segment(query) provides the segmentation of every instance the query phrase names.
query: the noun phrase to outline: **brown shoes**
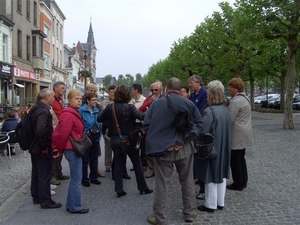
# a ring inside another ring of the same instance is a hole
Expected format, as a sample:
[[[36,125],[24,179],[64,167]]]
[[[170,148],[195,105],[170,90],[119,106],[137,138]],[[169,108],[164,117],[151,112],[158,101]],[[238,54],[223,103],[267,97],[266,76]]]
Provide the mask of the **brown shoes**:
[[[110,167],[107,167],[106,170],[106,172],[110,172],[111,171]]]
[[[98,172],[97,170],[98,177],[105,177],[105,175],[98,170]]]
[[[154,171],[150,170],[146,176],[144,177],[149,178],[156,176],[155,175]]]
[[[70,176],[66,175],[62,175],[59,177],[55,177],[56,180],[66,180],[70,178]]]
[[[44,206],[41,206],[42,209],[52,209],[59,208],[63,205],[61,203],[57,203],[53,201],[50,202],[50,203]]]

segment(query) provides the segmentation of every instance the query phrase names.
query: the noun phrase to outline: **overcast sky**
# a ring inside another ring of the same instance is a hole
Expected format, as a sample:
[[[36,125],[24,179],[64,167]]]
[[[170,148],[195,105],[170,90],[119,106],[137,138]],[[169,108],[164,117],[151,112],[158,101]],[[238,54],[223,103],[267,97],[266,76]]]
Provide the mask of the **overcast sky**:
[[[98,50],[96,63],[97,71],[96,77],[103,77],[110,74],[116,77],[120,74],[130,74],[134,76],[137,73],[146,74],[149,67],[157,62],[161,59],[165,59],[168,55],[172,44],[180,38],[190,35],[195,29],[206,17],[210,17],[214,11],[221,11],[218,3],[223,1],[217,0],[55,0],[66,17],[64,24],[64,43],[71,47],[79,41],[83,43],[87,41],[88,30],[91,20],[94,33],[96,46]],[[235,0],[226,0],[232,5]]]

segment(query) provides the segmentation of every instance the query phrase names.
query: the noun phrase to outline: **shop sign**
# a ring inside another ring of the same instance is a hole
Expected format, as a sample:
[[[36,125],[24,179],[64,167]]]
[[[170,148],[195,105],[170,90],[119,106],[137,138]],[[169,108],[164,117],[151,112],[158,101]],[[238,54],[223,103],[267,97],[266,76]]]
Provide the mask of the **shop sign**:
[[[1,73],[8,74],[12,74],[12,66],[2,63],[0,65],[0,69]]]
[[[38,73],[31,71],[18,68],[14,67],[14,76],[17,77],[25,79],[36,80],[40,81],[40,75]]]

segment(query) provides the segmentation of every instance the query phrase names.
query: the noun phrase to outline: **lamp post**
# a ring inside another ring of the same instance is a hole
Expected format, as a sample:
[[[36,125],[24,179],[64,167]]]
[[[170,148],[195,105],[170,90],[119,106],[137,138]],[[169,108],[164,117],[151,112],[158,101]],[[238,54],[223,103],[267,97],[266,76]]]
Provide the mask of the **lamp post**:
[[[87,57],[87,50],[84,50],[84,67],[85,69],[81,71],[78,72],[78,78],[79,80],[82,76],[84,79],[84,86],[85,86],[87,82],[86,78],[89,77],[91,77],[91,72],[86,69],[87,67],[87,61],[86,63]]]

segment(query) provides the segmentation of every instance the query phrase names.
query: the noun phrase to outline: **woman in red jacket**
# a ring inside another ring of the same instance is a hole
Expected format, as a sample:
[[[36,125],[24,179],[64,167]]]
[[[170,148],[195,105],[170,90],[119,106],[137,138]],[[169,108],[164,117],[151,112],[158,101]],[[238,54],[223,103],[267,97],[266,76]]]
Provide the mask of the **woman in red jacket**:
[[[77,213],[81,214],[86,213],[90,210],[82,208],[81,203],[81,190],[82,168],[82,158],[78,156],[74,153],[72,145],[68,137],[71,136],[75,139],[81,139],[83,135],[84,127],[83,121],[78,111],[82,104],[82,96],[80,91],[76,90],[71,90],[68,94],[68,107],[63,110],[60,116],[58,125],[53,133],[52,142],[52,148],[55,156],[56,153],[55,158],[61,156],[63,153],[69,164],[71,178],[69,186],[68,194],[66,202],[66,210],[72,213]]]

